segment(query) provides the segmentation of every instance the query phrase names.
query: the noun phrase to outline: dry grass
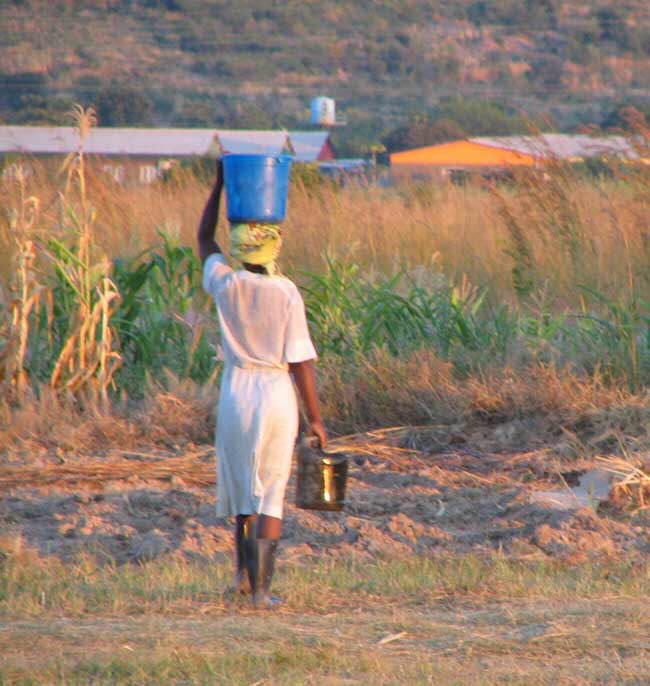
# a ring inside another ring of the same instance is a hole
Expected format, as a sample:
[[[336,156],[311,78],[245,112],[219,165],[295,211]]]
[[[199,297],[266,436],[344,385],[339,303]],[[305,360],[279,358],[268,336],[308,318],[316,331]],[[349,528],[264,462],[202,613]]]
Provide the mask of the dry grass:
[[[0,404],[0,449],[9,453],[35,456],[57,452],[74,452],[78,454],[103,454],[116,447],[125,449],[158,444],[165,446],[192,443],[208,443],[212,441],[214,430],[214,411],[218,392],[214,386],[201,386],[189,380],[177,380],[171,377],[164,389],[157,383],[152,383],[145,404],[134,407],[126,400],[114,403],[110,408],[100,408],[94,405],[83,406],[76,399],[59,395],[48,389],[42,389],[38,396],[18,407]]]
[[[505,424],[527,420],[530,430],[519,429],[514,437],[524,447],[536,431],[567,432],[585,453],[619,452],[627,446],[634,454],[650,449],[650,404],[647,392],[635,393],[605,384],[596,376],[589,377],[542,365],[523,370],[497,369],[464,380],[454,377],[450,365],[429,352],[420,351],[401,359],[378,352],[357,364],[341,364],[325,359],[319,367],[319,387],[325,420],[333,437],[396,425],[413,426],[440,424],[469,428],[487,421]],[[129,449],[150,445],[168,446],[212,442],[217,396],[217,383],[200,384],[168,374],[164,380],[150,381],[145,402],[134,406],[126,399],[103,409],[60,396],[46,388],[19,407],[0,404],[0,448],[6,455],[47,454],[58,450],[86,455],[103,454],[117,448]]]
[[[3,636],[5,664],[0,674],[6,683],[127,684],[192,683],[301,685],[306,684],[401,684],[500,684],[506,682],[523,686],[562,684],[581,686],[597,683],[643,684],[650,665],[647,650],[640,638],[642,604],[627,600],[609,600],[591,602],[503,604],[456,608],[437,604],[428,609],[390,610],[380,607],[368,608],[367,602],[350,602],[347,610],[337,610],[335,628],[331,618],[293,613],[262,619],[238,615],[200,616],[201,606],[193,619],[169,616],[120,619],[104,618],[15,622]]]
[[[524,232],[541,282],[552,284],[550,295],[562,302],[576,302],[575,284],[579,282],[611,296],[630,286],[630,280],[647,262],[649,246],[646,231],[648,214],[642,186],[625,185],[615,181],[596,183],[557,171],[547,187],[535,181],[494,194],[481,187],[432,186],[392,188],[357,188],[308,190],[298,184],[292,188],[285,230],[284,269],[294,275],[301,270],[321,271],[323,253],[335,254],[357,262],[367,269],[389,274],[402,266],[441,269],[457,283],[464,274],[472,284],[486,285],[503,297],[512,297],[512,221]],[[124,188],[109,182],[101,172],[101,160],[86,163],[86,191],[95,210],[94,239],[99,249],[111,257],[131,257],[157,242],[157,231],[162,228],[177,234],[184,244],[194,245],[197,223],[209,189],[197,181]],[[16,181],[4,180],[5,207],[19,207],[23,197],[38,197],[41,209],[30,233],[35,240],[48,238],[59,224],[59,193],[61,181],[53,164],[29,163],[32,171],[23,188]],[[583,253],[579,272],[569,258],[571,245]],[[2,243],[9,243],[6,226]]]
[[[629,457],[625,458],[600,457],[599,461],[605,470],[610,472],[618,478],[614,488],[613,497],[614,501],[633,501],[639,509],[645,509],[648,505],[647,500],[650,495],[650,455],[643,458],[634,459]]]
[[[409,356],[395,358],[380,351],[357,363],[348,365],[323,361],[320,370],[321,393],[329,424],[342,432],[399,424],[419,425],[434,422],[456,423],[482,419],[494,422],[504,422],[523,417],[537,416],[566,425],[589,424],[594,435],[599,434],[602,440],[614,433],[639,437],[642,445],[650,445],[650,435],[646,428],[650,419],[649,399],[646,390],[636,394],[607,383],[597,374],[589,376],[553,366],[540,364],[523,369],[496,367],[465,379],[454,374],[452,366],[429,351],[419,351]]]

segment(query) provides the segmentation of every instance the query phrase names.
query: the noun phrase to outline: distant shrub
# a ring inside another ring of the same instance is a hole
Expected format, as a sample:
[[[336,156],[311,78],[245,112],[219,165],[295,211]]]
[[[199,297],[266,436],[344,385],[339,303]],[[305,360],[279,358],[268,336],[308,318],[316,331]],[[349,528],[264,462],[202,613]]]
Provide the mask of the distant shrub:
[[[150,124],[152,119],[152,104],[148,97],[138,90],[123,85],[119,83],[110,83],[98,95],[95,104],[100,126],[145,126]]]
[[[450,98],[441,102],[432,112],[418,113],[412,114],[407,122],[389,132],[381,139],[389,152],[435,144],[464,138],[470,136],[493,135],[507,135],[530,132],[530,123],[517,114],[496,103],[468,100],[464,98]]]
[[[22,100],[23,97],[38,97],[45,98],[47,95],[47,76],[39,72],[20,72],[11,74],[0,74],[0,108],[12,110],[18,110],[23,107]]]

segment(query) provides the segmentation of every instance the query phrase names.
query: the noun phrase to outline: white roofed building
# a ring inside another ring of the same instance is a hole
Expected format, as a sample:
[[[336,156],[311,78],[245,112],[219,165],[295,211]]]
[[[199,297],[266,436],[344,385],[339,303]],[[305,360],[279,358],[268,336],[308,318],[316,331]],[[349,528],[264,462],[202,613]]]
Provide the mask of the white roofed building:
[[[220,130],[215,131],[219,155],[231,153],[238,154],[280,154],[284,153],[293,154],[294,150],[293,142],[289,134],[285,131],[249,130]]]
[[[638,155],[628,140],[622,136],[605,136],[597,137],[580,134],[558,134],[552,133],[535,136],[486,137],[469,138],[469,141],[476,144],[530,155],[538,159],[546,159],[553,158],[569,161],[581,161],[587,158],[598,157],[609,157],[625,159],[636,159]]]
[[[83,147],[85,153],[100,155],[170,157],[216,156],[228,153],[251,154],[278,154],[292,151],[289,135],[282,131],[163,128],[130,128],[96,127],[91,129]],[[76,129],[70,127],[0,126],[0,153],[55,154],[67,154],[79,149],[79,140]]]
[[[293,148],[296,162],[303,162],[307,163],[332,161],[335,157],[334,150],[330,140],[328,131],[290,131],[289,135]]]
[[[150,183],[183,158],[209,157],[216,158],[227,153],[246,154],[295,154],[289,135],[286,131],[164,128],[142,128],[96,127],[91,129],[83,145],[84,153],[101,159],[101,169],[119,182]],[[71,127],[5,126],[0,126],[0,155],[35,156],[63,156],[80,150],[80,140],[76,129]],[[4,173],[11,174],[11,168],[5,168]]]

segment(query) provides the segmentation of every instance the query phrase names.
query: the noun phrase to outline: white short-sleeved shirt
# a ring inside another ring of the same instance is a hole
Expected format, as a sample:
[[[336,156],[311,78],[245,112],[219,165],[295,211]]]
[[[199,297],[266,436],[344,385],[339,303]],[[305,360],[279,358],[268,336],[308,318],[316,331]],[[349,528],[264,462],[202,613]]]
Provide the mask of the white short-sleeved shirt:
[[[288,364],[317,358],[315,349],[310,337],[305,314],[304,302],[295,284],[285,277],[254,273],[244,270],[232,270],[221,253],[213,253],[206,261],[204,267],[203,287],[213,297],[216,304],[221,328],[224,363],[242,367],[257,366],[279,368],[286,368]]]

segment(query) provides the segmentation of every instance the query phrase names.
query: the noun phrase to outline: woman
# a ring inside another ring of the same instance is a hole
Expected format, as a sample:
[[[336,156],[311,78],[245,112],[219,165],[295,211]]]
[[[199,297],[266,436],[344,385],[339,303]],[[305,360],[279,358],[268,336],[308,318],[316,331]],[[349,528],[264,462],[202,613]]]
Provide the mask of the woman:
[[[281,534],[284,493],[290,472],[292,454],[298,430],[298,405],[291,377],[295,382],[307,413],[309,434],[317,437],[324,448],[327,439],[318,404],[313,363],[316,353],[308,332],[303,301],[294,283],[276,273],[275,261],[282,243],[279,226],[267,224],[239,224],[231,227],[231,255],[243,264],[244,270],[233,270],[227,263],[215,238],[223,180],[223,165],[218,161],[216,182],[203,212],[198,232],[199,253],[204,264],[203,286],[215,301],[220,324],[224,362],[219,401],[216,436],[217,470],[217,516],[236,516],[235,533],[236,560],[235,589],[240,593],[251,592],[255,607],[272,607],[277,600],[269,594],[277,542]]]

